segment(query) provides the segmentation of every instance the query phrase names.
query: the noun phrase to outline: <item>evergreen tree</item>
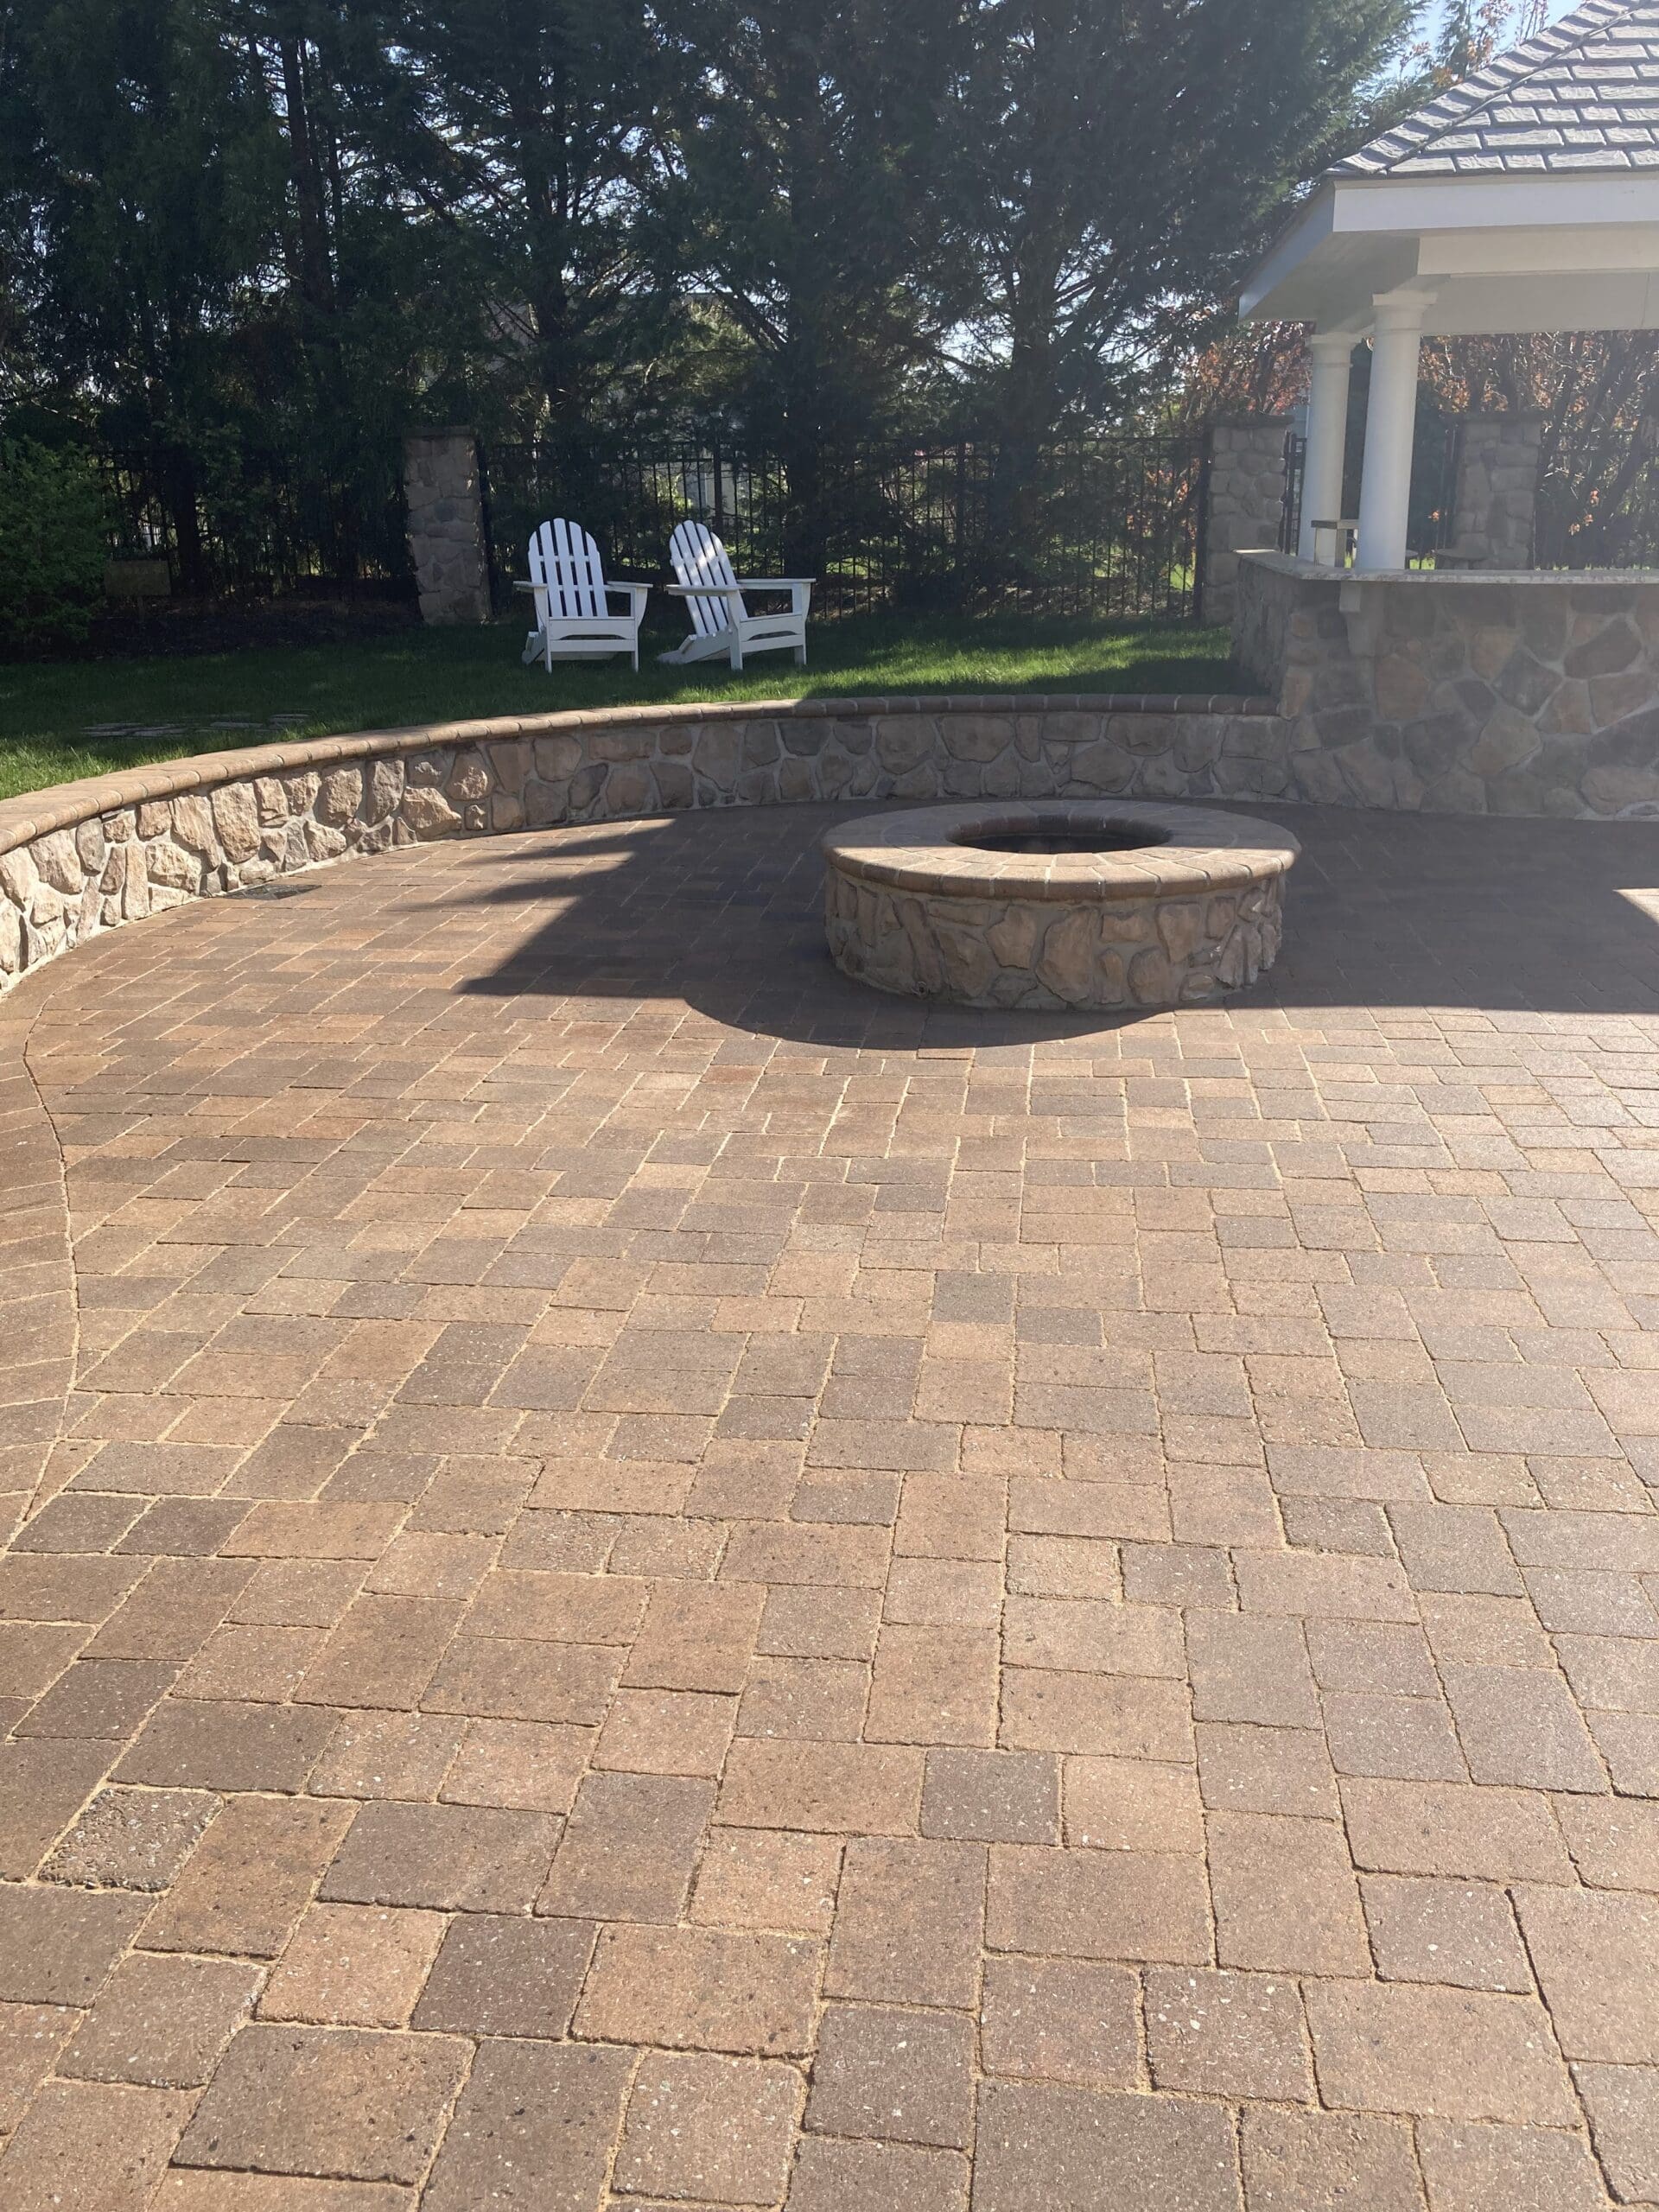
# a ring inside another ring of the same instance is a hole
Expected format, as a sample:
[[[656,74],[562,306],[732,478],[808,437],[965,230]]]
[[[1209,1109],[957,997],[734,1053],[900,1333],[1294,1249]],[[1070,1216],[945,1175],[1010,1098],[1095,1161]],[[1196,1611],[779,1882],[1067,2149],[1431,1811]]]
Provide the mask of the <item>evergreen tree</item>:
[[[1084,426],[1120,410],[1133,391],[1133,371],[1149,352],[1202,332],[1247,263],[1283,219],[1297,187],[1376,126],[1364,89],[1402,44],[1415,0],[976,0],[971,45],[954,87],[947,210],[962,260],[978,272],[982,287],[969,315],[987,415],[1003,451],[1003,502],[1010,525],[1037,447],[1069,423]]]
[[[269,568],[274,532],[298,558],[308,531],[333,569],[355,573],[371,510],[381,511],[380,557],[395,556],[396,440],[431,362],[429,308],[442,296],[418,222],[383,192],[353,141],[352,110],[373,79],[375,48],[353,48],[335,0],[51,0],[44,8],[0,0],[0,261],[6,317],[30,342],[7,350],[9,412],[60,436],[79,434],[136,461],[140,482],[164,505],[185,588],[209,582],[200,517],[250,578]]]
[[[466,278],[491,308],[486,342],[499,353],[526,356],[540,404],[537,428],[568,444],[615,404],[618,393],[637,385],[665,346],[674,297],[657,234],[644,216],[646,188],[654,174],[675,50],[646,0],[345,0],[350,17],[373,27],[386,61],[378,118],[359,103],[359,120],[374,157],[404,194],[434,213],[455,237]]]
[[[0,235],[4,236],[8,293],[32,329],[36,396],[71,409],[80,397],[95,396],[104,436],[141,453],[168,507],[186,584],[200,581],[201,555],[197,512],[206,448],[224,418],[215,394],[275,246],[280,149],[259,71],[216,9],[192,0],[0,0]]]
[[[895,429],[917,380],[936,368],[940,341],[940,135],[958,0],[918,0],[899,10],[879,0],[702,0],[683,19],[684,77],[673,143],[675,175],[658,201],[694,274],[747,340],[754,365],[742,399],[753,435],[784,455],[791,492],[787,559],[806,572],[821,556],[823,462],[826,454]]]

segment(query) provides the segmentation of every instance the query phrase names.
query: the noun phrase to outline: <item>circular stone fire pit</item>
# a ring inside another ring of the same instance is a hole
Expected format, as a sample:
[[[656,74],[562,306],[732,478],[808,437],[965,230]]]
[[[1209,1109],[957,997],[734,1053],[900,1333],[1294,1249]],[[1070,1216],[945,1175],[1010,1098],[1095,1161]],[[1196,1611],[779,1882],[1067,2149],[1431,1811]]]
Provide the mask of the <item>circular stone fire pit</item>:
[[[1189,806],[1123,801],[952,804],[861,818],[825,833],[827,931],[832,957],[849,976],[886,990],[995,1008],[1126,1008],[1199,1004],[1251,982],[1271,964],[1281,944],[1283,881],[1300,848],[1289,832],[1262,820]]]

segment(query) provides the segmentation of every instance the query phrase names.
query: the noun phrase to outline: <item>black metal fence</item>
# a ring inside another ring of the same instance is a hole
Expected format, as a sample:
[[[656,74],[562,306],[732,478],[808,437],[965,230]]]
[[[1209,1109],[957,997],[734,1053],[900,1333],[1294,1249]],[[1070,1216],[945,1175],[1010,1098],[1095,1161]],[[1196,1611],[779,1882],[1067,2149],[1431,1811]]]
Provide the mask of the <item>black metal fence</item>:
[[[1277,549],[1283,554],[1294,555],[1299,550],[1306,458],[1306,439],[1302,435],[1293,433],[1286,440],[1286,476]]]
[[[115,453],[98,456],[111,515],[110,550],[115,556],[165,556],[174,592],[191,596],[257,600],[314,589],[334,592],[403,587],[409,575],[400,446],[389,443],[383,451],[357,453],[349,476],[322,466],[299,474],[280,458],[240,452],[204,469],[194,454]]]
[[[778,575],[804,543],[818,582],[814,605],[826,613],[1012,610],[1111,619],[1185,619],[1201,616],[1203,522],[1207,470],[1204,438],[1102,438],[1047,448],[1021,465],[986,442],[856,452],[823,459],[801,498],[777,456],[726,447],[558,456],[532,446],[493,444],[485,454],[493,567],[499,601],[524,571],[525,543],[541,520],[563,512],[594,532],[614,575],[647,581],[664,575],[668,538],[678,521],[701,518],[726,541],[739,574]]]

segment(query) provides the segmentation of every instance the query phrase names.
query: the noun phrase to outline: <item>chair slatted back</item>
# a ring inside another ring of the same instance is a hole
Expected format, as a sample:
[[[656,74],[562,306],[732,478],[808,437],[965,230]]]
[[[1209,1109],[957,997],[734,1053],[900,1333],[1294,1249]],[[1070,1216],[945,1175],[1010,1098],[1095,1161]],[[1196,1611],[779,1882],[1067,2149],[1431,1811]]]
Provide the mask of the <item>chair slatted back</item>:
[[[601,556],[595,541],[581,526],[559,518],[543,524],[529,543],[530,579],[535,589],[538,619],[603,617],[608,613]]]
[[[677,583],[689,588],[702,584],[732,586],[738,582],[724,543],[700,521],[687,520],[677,526],[670,540],[670,559]],[[693,597],[687,601],[696,634],[706,637],[728,630],[740,609],[728,599]]]

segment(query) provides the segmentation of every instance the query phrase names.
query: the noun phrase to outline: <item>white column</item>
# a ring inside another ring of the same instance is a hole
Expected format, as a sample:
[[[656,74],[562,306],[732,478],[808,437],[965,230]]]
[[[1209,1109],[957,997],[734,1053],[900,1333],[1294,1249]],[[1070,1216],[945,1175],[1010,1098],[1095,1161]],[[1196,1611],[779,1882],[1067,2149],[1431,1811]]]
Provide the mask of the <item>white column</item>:
[[[1354,337],[1351,334],[1319,334],[1310,340],[1311,372],[1299,546],[1300,558],[1312,563],[1320,556],[1314,540],[1313,523],[1340,519],[1345,458],[1347,416]]]
[[[1361,569],[1402,569],[1406,563],[1419,363],[1423,320],[1430,298],[1420,293],[1377,296],[1360,508],[1357,563]]]

